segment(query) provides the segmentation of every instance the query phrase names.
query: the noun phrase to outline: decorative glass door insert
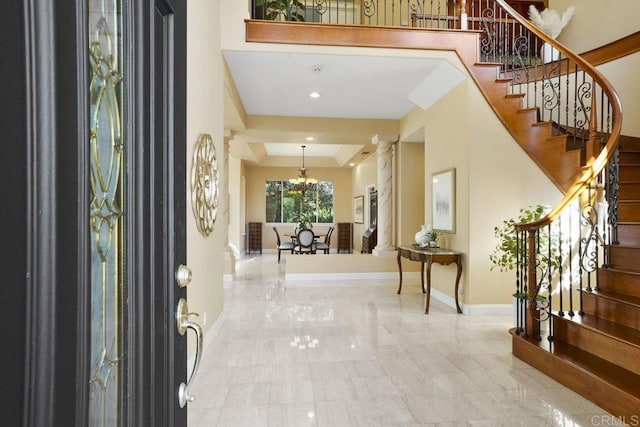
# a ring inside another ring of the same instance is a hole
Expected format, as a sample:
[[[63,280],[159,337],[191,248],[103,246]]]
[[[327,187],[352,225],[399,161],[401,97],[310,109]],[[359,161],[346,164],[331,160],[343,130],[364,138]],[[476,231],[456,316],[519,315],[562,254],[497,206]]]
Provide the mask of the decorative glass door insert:
[[[124,332],[126,294],[124,264],[125,249],[124,180],[123,98],[124,87],[123,80],[122,48],[123,44],[122,0],[88,0],[90,80],[90,171],[91,199],[90,212],[91,242],[91,316],[90,399],[89,418],[91,426],[108,426],[123,425],[126,393],[124,377],[125,337]]]

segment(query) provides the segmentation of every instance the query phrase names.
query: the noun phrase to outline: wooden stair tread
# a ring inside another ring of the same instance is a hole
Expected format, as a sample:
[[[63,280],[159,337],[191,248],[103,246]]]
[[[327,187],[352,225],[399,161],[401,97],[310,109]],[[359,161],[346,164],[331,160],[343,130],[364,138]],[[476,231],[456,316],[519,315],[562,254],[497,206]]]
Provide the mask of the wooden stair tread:
[[[562,319],[567,320],[565,321],[576,323],[595,331],[597,331],[610,337],[631,344],[640,348],[640,330],[632,328],[591,315],[587,315],[581,316],[577,315],[572,317],[563,316]]]
[[[607,267],[601,269],[604,270],[615,273],[619,273],[631,275],[640,277],[640,269],[619,268],[613,267]]]
[[[562,343],[553,343],[552,348],[552,353],[566,361],[600,378],[610,384],[620,389],[636,396],[640,397],[640,375],[634,373],[621,367],[574,346]]]
[[[611,245],[612,248],[635,249],[639,249],[640,247],[639,245],[635,244],[617,244],[615,245]]]
[[[635,306],[640,308],[640,297],[636,296],[632,296],[615,292],[602,290],[596,291],[591,291],[591,292],[584,290],[583,292],[591,293],[591,294],[617,302],[621,303]]]

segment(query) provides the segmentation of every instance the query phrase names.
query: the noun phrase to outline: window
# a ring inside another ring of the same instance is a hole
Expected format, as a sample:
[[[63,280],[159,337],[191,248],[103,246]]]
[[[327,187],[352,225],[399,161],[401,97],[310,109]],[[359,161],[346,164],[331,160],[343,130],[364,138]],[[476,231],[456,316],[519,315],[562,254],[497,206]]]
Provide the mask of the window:
[[[333,181],[320,181],[316,184],[309,184],[307,190],[304,195],[288,181],[266,181],[265,192],[266,207],[265,205],[266,222],[275,223],[296,223],[303,216],[315,223],[333,223],[334,211]]]

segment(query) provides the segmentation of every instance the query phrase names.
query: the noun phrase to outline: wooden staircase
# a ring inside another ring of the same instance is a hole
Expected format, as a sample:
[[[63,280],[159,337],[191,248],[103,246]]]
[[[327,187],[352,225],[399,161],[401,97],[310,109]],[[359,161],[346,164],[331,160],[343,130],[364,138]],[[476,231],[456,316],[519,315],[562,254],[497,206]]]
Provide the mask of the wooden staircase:
[[[610,245],[611,265],[599,269],[597,288],[591,291],[582,290],[583,314],[576,313],[572,316],[553,314],[553,336],[551,342],[545,336],[540,340],[519,336],[512,330],[513,354],[612,413],[629,421],[640,416],[640,190],[640,138],[622,137],[620,139],[620,180],[618,244]]]

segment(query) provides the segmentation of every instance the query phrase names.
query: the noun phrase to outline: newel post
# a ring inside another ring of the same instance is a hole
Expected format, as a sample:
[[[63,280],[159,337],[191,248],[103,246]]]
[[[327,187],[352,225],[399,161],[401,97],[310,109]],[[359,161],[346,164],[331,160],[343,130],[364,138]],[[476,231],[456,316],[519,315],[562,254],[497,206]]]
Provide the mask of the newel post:
[[[537,230],[528,230],[527,261],[527,270],[528,310],[526,310],[526,332],[529,337],[539,337],[539,325],[536,320],[540,316],[536,313],[537,309],[536,296],[537,288],[536,265],[536,236]]]

